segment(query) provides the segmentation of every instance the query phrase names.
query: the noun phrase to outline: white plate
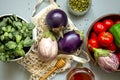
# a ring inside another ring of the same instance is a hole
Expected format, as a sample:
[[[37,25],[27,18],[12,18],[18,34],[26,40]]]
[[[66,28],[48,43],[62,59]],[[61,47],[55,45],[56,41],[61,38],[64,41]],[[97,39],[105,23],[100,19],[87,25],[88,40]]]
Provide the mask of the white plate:
[[[91,8],[86,15],[79,17],[72,16],[72,15],[68,13],[67,8],[66,0],[57,0],[57,2],[63,10],[67,13],[70,18],[75,24],[78,28],[79,29],[84,30],[85,35],[86,33],[86,32],[91,23],[97,18],[105,14],[112,13],[120,13],[120,0],[92,0],[92,4]],[[13,13],[22,16],[24,18],[28,21],[30,21],[32,13],[33,8],[37,0],[0,0],[0,15],[11,13]],[[29,80],[29,78],[30,74],[20,65],[15,62],[7,63],[0,62],[0,80]],[[94,66],[91,61],[90,63],[83,65],[91,69],[95,74],[95,80],[120,80],[120,72],[112,73],[106,73],[103,71],[97,66]],[[56,76],[53,80],[66,80],[66,78],[65,78],[68,71],[65,72],[60,74]],[[47,4],[48,4],[48,0],[45,0],[45,2],[46,4],[42,4],[38,10],[38,11],[42,9]],[[72,63],[74,64],[72,66],[74,67],[76,63]],[[84,48],[85,50],[85,47]]]

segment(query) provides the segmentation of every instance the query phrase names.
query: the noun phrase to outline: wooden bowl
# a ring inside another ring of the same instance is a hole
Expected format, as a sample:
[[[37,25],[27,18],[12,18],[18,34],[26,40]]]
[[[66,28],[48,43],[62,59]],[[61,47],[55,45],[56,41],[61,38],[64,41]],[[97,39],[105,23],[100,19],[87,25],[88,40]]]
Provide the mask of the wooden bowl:
[[[110,19],[114,21],[115,22],[120,21],[120,14],[106,14],[108,15],[104,15],[96,19],[90,26],[87,32],[86,37],[86,45],[87,49],[86,47],[87,51],[87,52],[92,62],[95,63],[95,59],[93,53],[94,52],[90,52],[88,49],[88,45],[87,47],[88,41],[88,40],[90,37],[90,35],[93,30],[93,26],[96,22],[100,21],[101,22],[106,19]],[[120,69],[118,70],[119,72],[120,70]]]

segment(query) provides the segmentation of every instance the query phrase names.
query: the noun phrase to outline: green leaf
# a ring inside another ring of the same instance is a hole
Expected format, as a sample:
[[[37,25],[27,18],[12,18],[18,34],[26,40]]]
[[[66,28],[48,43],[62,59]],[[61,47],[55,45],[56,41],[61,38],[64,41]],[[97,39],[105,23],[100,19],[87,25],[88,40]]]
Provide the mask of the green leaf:
[[[2,21],[1,23],[0,21],[0,27],[2,27],[7,25],[6,22]]]
[[[18,47],[15,51],[15,54],[18,56],[25,56],[25,51],[22,49],[18,49]]]
[[[15,28],[12,28],[11,32],[15,32]]]
[[[13,37],[12,33],[9,33],[8,37],[11,39],[13,39]]]
[[[28,26],[29,31],[30,30],[34,29],[35,25],[33,23],[29,23]]]
[[[6,25],[6,30],[7,32],[11,32],[11,30],[12,26],[8,25],[7,27]]]
[[[34,42],[35,41],[29,38],[31,37],[27,37],[23,42],[24,47],[30,47]]]
[[[19,42],[17,45],[18,50],[19,49],[23,49],[23,45],[22,42]]]
[[[1,30],[6,31],[6,27],[4,25],[1,29]]]
[[[2,42],[4,39],[4,35],[0,35],[2,36],[0,38]]]
[[[18,34],[15,35],[16,41],[18,44],[22,38],[22,36]]]
[[[4,45],[6,46],[10,49],[15,49],[17,45],[16,42],[10,41]]]
[[[13,13],[13,17],[15,21],[18,21],[18,19],[16,15],[14,14]]]
[[[4,45],[0,45],[0,53],[3,52],[4,52],[5,48],[4,50]]]

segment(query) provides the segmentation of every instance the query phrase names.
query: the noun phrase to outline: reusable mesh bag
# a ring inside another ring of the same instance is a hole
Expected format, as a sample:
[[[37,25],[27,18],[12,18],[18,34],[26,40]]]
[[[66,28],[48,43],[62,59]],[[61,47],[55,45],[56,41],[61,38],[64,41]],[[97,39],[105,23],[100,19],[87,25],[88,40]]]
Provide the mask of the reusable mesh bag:
[[[28,80],[40,80],[41,76],[42,77],[49,71],[53,68],[54,68],[55,65],[58,60],[59,59],[61,58],[65,60],[66,64],[61,68],[55,71],[52,75],[47,78],[48,80],[54,77],[56,74],[57,73],[63,72],[71,67],[71,62],[72,64],[73,60],[77,61],[81,63],[85,63],[89,61],[89,58],[86,52],[81,49],[81,48],[77,50],[74,54],[75,55],[71,55],[59,54],[54,60],[50,61],[43,61],[42,58],[41,60],[37,54],[38,53],[33,50],[35,50],[37,46],[36,47],[37,42],[41,37],[42,33],[44,32],[43,27],[47,27],[47,25],[45,23],[45,18],[48,12],[54,9],[61,8],[53,1],[55,0],[50,0],[50,5],[49,5],[43,9],[38,13],[36,15],[32,17],[32,22],[35,24],[36,28],[34,32],[33,30],[33,36],[36,41],[36,45],[35,43],[32,47],[34,48],[30,51],[30,53],[20,60],[16,62],[18,62],[20,64],[31,73],[30,79]],[[77,30],[77,29],[70,19],[68,19],[68,30]],[[81,58],[77,56],[82,52],[85,53],[87,55],[87,59]],[[41,4],[43,0],[39,0],[35,7],[34,11],[33,12],[33,16],[36,11],[37,7]],[[36,34],[35,36],[36,32],[40,33],[37,36],[36,38]]]

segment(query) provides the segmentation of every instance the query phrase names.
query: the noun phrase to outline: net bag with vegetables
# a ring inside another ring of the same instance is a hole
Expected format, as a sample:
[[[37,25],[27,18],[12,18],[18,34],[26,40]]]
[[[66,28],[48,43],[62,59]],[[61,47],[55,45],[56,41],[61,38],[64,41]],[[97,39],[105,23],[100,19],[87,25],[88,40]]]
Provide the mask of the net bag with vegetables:
[[[67,16],[64,11],[60,9],[56,3],[52,0],[50,0],[51,4],[47,7],[42,10],[36,15],[33,18],[32,16],[32,21],[35,25],[36,27],[35,31],[34,31],[37,36],[34,36],[34,39],[36,40],[36,44],[35,42],[34,47],[30,53],[24,58],[18,61],[18,63],[22,65],[32,74],[30,78],[30,80],[38,80],[54,67],[56,63],[60,58],[64,59],[66,63],[65,64],[62,68],[59,69],[51,75],[48,79],[51,77],[55,76],[56,73],[59,73],[65,71],[65,70],[70,68],[73,61],[73,59],[79,62],[84,63],[88,62],[89,61],[89,57],[87,55],[87,59],[81,58],[76,55],[79,55],[82,51],[81,46],[82,44],[83,36],[81,31],[78,31],[78,30],[73,24],[67,17]],[[73,45],[73,41],[71,41],[71,38],[72,40],[74,36],[75,40],[74,41],[76,41],[80,44]],[[53,15],[56,14],[58,15],[57,18]],[[61,20],[65,20],[64,23],[59,23],[63,21]],[[69,42],[69,45],[64,45],[63,47],[63,44],[68,44]],[[59,16],[64,16],[64,18],[60,17]],[[36,33],[37,31],[37,35]],[[38,4],[37,5],[38,7]],[[49,15],[51,16],[48,16]],[[60,19],[57,19],[58,18]],[[74,48],[71,48],[72,47]]]

